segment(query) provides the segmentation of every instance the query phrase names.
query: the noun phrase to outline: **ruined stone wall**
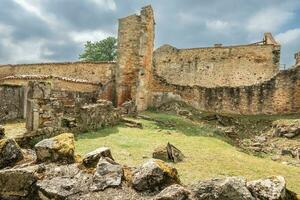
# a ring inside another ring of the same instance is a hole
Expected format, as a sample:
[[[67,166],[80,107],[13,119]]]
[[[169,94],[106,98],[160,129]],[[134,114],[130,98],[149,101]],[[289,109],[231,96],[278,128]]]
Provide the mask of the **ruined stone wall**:
[[[98,99],[98,95],[94,92],[79,92],[56,90],[53,88],[50,82],[44,82],[30,81],[29,84],[27,111],[26,120],[27,136],[40,135],[50,135],[65,131],[76,131],[91,130],[97,126],[97,128],[115,123],[119,120],[120,117],[116,109],[114,109],[111,103],[108,105],[101,102],[107,102],[103,100],[99,102]]]
[[[8,85],[0,85],[0,122],[4,122],[4,121],[16,119],[21,118],[23,118],[24,107],[23,103],[24,99],[24,88],[20,86]]]
[[[260,83],[270,79],[279,72],[280,46],[269,44],[255,44],[253,45],[232,46],[226,47],[196,48],[194,49],[177,49],[169,45],[165,45],[157,49],[154,53],[154,67],[157,74],[169,83],[184,86],[198,86],[211,88],[216,87],[227,87],[248,86]]]
[[[100,90],[101,90],[102,85],[101,83],[84,81],[77,81],[73,79],[68,80],[68,79],[58,77],[48,76],[11,76],[1,79],[0,80],[0,84],[11,85],[17,85],[27,87],[30,80],[31,81],[35,81],[33,80],[40,81],[45,81],[50,82],[54,89],[58,90],[62,90],[78,92],[96,92]]]
[[[294,65],[300,65],[300,52],[296,53],[295,56],[296,64]]]
[[[120,106],[125,102],[132,99],[136,104],[139,110],[146,109],[150,96],[150,90],[148,89],[150,86],[152,58],[154,39],[154,18],[151,6],[143,7],[140,15],[132,15],[119,20],[118,43],[118,62],[116,73],[116,83],[117,105]]]
[[[8,76],[29,75],[38,75],[47,76],[51,75],[53,76],[70,78],[74,79],[87,80],[93,82],[98,82],[105,83],[111,80],[114,74],[115,66],[115,62],[68,62],[64,63],[52,63],[30,64],[6,65],[0,65],[0,79]]]
[[[300,112],[300,66],[289,70],[281,71],[275,76],[269,80],[261,83],[249,86],[231,87],[218,87],[210,88],[198,86],[182,86],[169,83],[164,79],[158,76],[155,77],[155,82],[153,85],[153,103],[152,105],[157,107],[166,102],[174,100],[186,102],[200,110],[212,112],[242,114],[266,114],[291,113]]]

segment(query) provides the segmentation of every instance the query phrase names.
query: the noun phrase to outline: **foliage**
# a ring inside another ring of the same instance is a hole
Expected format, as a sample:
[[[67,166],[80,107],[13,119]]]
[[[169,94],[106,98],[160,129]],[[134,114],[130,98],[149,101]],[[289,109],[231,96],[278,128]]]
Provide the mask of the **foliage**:
[[[100,41],[95,42],[87,41],[85,45],[85,48],[83,53],[79,55],[79,58],[84,61],[112,61],[116,60],[116,59],[117,39],[113,37],[109,37]]]

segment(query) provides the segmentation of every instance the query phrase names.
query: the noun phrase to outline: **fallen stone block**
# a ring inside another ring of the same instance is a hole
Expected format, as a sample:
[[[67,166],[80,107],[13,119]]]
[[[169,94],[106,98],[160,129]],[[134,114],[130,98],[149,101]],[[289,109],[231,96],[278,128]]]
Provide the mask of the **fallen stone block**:
[[[209,200],[255,200],[255,199],[247,188],[246,185],[246,181],[244,178],[240,177],[227,177],[223,179],[215,179],[203,181],[201,181],[196,184],[191,186],[191,190],[193,194],[193,198],[197,200],[204,200],[202,199]]]
[[[32,199],[28,196],[32,196],[34,194],[36,187],[35,189],[36,178],[33,170],[21,169],[10,169],[8,170],[4,170],[0,171],[0,199]]]
[[[84,156],[83,160],[83,164],[87,167],[96,167],[96,166],[98,163],[100,158],[103,157],[107,157],[113,160],[114,160],[111,154],[111,152],[109,148],[107,147],[102,147],[90,152]]]
[[[64,162],[71,163],[75,161],[74,154],[75,149],[74,142],[74,135],[71,133],[65,133],[55,137],[47,139],[45,139],[41,141],[35,145],[35,149],[38,163],[39,162]]]
[[[177,170],[164,162],[160,160],[155,159],[151,159],[145,163],[134,172],[132,180],[132,185],[134,189],[141,192],[146,191],[152,192],[157,191],[159,191],[173,184],[179,184],[180,182]]]
[[[252,181],[251,181],[247,183],[247,187],[252,194],[256,199],[267,200],[295,200],[297,199],[295,194],[291,192],[286,189],[286,183],[284,177],[280,176],[274,176],[276,177],[271,177],[269,178]]]
[[[176,184],[175,184],[166,188],[159,193],[154,199],[157,200],[189,200],[190,191],[187,190],[187,189],[180,185]]]
[[[153,158],[158,159],[165,161],[169,161],[177,163],[178,162],[182,161],[184,158],[184,156],[182,152],[177,148],[173,145],[169,143],[168,143],[166,147],[162,146],[155,149],[152,155]]]
[[[97,165],[96,171],[93,178],[93,183],[91,187],[91,191],[96,191],[103,190],[109,187],[116,187],[120,185],[122,181],[123,173],[123,171],[122,166],[114,162],[114,161],[107,157],[102,157],[99,161]]]
[[[15,165],[17,162],[23,159],[23,154],[21,149],[14,139],[2,139],[4,140],[0,140],[0,169],[11,166]]]

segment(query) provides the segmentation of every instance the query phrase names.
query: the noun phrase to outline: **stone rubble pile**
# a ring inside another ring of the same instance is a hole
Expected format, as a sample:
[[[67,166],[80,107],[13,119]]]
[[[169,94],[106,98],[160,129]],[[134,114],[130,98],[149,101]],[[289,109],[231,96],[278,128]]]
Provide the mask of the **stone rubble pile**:
[[[110,149],[106,147],[102,147],[85,155],[83,160],[75,160],[74,149],[74,136],[68,132],[52,138],[43,140],[35,146],[35,151],[37,155],[37,162],[30,162],[17,165],[15,156],[6,157],[8,161],[2,163],[7,169],[0,170],[0,199],[11,200],[61,200],[65,199],[74,200],[84,199],[93,200],[100,199],[104,200],[113,199],[170,200],[251,200],[259,199],[282,200],[296,200],[296,195],[287,189],[285,180],[282,176],[277,176],[259,180],[247,182],[245,178],[239,177],[229,177],[200,181],[192,185],[186,186],[182,185],[176,169],[163,161],[158,159],[151,159],[147,161],[139,167],[135,168],[130,168],[117,163],[113,158]],[[10,146],[15,152],[22,152],[13,140],[0,140],[0,144],[5,144]],[[7,149],[2,145],[5,148],[0,148],[0,154],[4,155]],[[22,159],[19,156],[17,160]]]
[[[290,139],[296,137],[300,135],[300,124],[298,120],[285,120],[287,121],[282,120],[278,120],[273,123],[273,130],[274,128],[273,136],[276,137],[285,137]]]

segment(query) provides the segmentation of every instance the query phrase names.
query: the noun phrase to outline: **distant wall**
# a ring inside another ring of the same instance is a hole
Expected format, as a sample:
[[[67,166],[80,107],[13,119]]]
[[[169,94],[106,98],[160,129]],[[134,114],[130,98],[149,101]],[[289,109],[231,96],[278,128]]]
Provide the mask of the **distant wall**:
[[[0,85],[16,85],[23,86],[27,87],[30,80],[31,81],[44,81],[51,82],[53,87],[57,90],[61,90],[79,92],[97,92],[101,90],[102,85],[101,83],[85,81],[82,80],[82,81],[74,79],[67,79],[63,77],[43,76],[39,76],[33,75],[35,76],[25,75],[27,76],[22,75],[20,76],[11,76],[1,79],[0,80]]]
[[[20,86],[6,85],[0,85],[0,122],[21,118],[23,118],[24,106],[23,101],[24,103],[24,88]]]
[[[270,79],[279,72],[280,46],[269,44],[260,45],[259,43],[254,45],[231,46],[225,47],[195,48],[196,49],[177,49],[169,45],[165,45],[157,49],[154,53],[154,67],[157,75],[165,79],[169,83],[184,86],[198,86],[211,88],[214,87],[228,87],[247,86],[260,83]]]
[[[162,103],[173,100],[185,101],[196,108],[205,111],[223,113],[248,114],[264,114],[291,113],[300,112],[300,66],[289,70],[281,71],[275,76],[269,80],[255,85],[235,87],[218,87],[210,88],[198,86],[184,86],[172,84],[166,80],[156,75],[155,78],[155,84],[153,84],[153,106],[160,106]]]
[[[114,62],[68,62],[66,63],[53,63],[29,64],[7,65],[0,65],[0,79],[8,76],[25,75],[49,75],[76,79],[87,80],[93,82],[99,82],[103,83],[107,82],[112,79],[114,74],[115,64]]]
[[[300,65],[300,52],[299,52],[295,54],[296,65]]]

